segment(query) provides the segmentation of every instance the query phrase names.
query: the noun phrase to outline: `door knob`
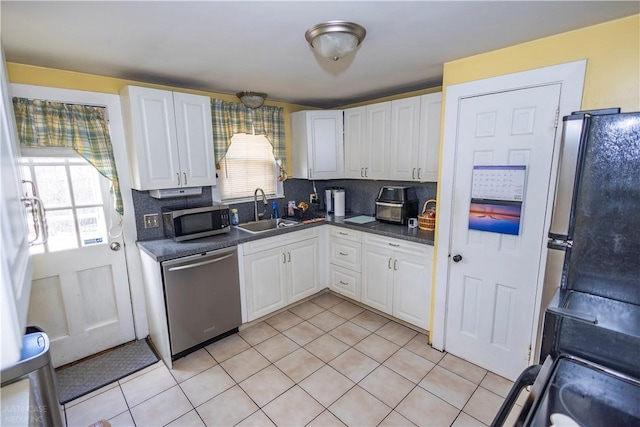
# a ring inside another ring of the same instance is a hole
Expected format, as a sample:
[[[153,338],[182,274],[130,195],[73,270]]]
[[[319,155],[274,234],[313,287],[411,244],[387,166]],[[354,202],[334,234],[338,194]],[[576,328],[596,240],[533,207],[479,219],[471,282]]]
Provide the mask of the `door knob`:
[[[457,254],[452,257],[454,258],[452,258],[455,263],[456,261],[456,263],[461,261],[462,260],[462,256],[458,254]]]
[[[112,242],[110,245],[110,249],[114,251],[119,251],[121,247],[120,243],[118,242]]]

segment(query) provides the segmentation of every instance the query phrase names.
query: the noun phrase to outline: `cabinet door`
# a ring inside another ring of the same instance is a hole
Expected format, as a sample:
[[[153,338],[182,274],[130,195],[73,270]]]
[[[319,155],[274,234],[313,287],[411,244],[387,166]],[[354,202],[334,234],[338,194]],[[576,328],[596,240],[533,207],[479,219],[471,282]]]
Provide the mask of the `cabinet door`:
[[[431,273],[431,265],[432,259],[419,256],[400,253],[396,252],[394,261],[393,296],[393,315],[398,318],[424,329],[430,328]]]
[[[287,259],[289,299],[287,303],[292,303],[311,295],[317,292],[318,288],[319,266],[319,248],[318,239],[313,239],[292,244],[286,247],[286,253]]]
[[[420,112],[421,116],[420,123],[420,137],[418,161],[418,180],[422,182],[436,182],[438,178],[441,116],[441,106],[442,92],[420,96],[421,102]]]
[[[390,162],[389,169],[390,179],[408,181],[417,180],[417,162],[419,141],[420,121],[420,97],[405,98],[407,99],[396,100],[391,102],[391,130],[390,151],[389,156]]]
[[[344,173],[344,155],[342,111],[313,111],[309,113],[308,124],[308,132],[307,142],[309,145],[309,167],[311,171],[309,179],[338,179],[343,177]]]
[[[330,244],[329,262],[349,269],[353,271],[360,272],[361,266],[361,244],[358,242],[354,242],[339,238],[331,237]]]
[[[392,307],[393,255],[394,251],[367,245],[362,245],[362,297],[361,302],[388,314],[392,314]]]
[[[368,155],[368,149],[365,136],[366,132],[366,107],[358,107],[344,110],[344,143],[345,163],[344,178],[365,179],[364,175],[365,161]]]
[[[388,179],[389,171],[389,144],[391,132],[391,102],[385,102],[367,106],[367,126],[366,137],[368,144],[368,152],[366,156],[365,169],[365,177],[368,179]]]
[[[216,181],[215,174],[215,164],[213,148],[212,123],[210,101],[209,97],[182,93],[173,93],[177,141],[180,159],[180,167],[182,175],[181,186],[186,187],[215,185]]]
[[[248,321],[253,320],[283,307],[287,304],[286,285],[286,274],[287,266],[285,248],[276,248],[271,250],[260,252],[250,255],[244,257],[245,274],[246,297]]]
[[[131,153],[133,187],[138,190],[147,190],[180,187],[182,181],[176,134],[173,97],[172,92],[153,89],[129,86],[123,91],[126,114],[125,118],[130,139],[129,143],[133,145]]]

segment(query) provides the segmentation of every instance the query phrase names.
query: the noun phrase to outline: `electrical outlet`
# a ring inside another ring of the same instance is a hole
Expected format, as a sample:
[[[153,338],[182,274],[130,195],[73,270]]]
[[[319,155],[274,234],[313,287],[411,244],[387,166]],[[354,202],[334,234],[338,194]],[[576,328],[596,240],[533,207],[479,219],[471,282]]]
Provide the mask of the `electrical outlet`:
[[[316,193],[312,193],[309,195],[309,199],[311,204],[318,203],[318,195]]]
[[[144,220],[144,225],[145,229],[152,228],[156,228],[160,226],[159,221],[159,214],[155,213],[157,214],[147,214],[143,216]]]

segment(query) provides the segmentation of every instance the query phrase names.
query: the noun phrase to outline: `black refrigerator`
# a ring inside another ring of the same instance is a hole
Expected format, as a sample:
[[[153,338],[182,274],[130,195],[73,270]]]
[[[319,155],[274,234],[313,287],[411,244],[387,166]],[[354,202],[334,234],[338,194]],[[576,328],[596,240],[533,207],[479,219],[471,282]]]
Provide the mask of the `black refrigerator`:
[[[615,109],[575,113],[563,119],[563,150],[561,154],[553,216],[549,234],[547,270],[545,276],[545,287],[557,288],[545,312],[539,365],[528,368],[518,380],[494,421],[494,425],[501,425],[521,388],[534,384],[515,425],[537,426],[554,424],[554,417],[567,417],[580,426],[619,425],[640,425],[640,113],[615,113]]]

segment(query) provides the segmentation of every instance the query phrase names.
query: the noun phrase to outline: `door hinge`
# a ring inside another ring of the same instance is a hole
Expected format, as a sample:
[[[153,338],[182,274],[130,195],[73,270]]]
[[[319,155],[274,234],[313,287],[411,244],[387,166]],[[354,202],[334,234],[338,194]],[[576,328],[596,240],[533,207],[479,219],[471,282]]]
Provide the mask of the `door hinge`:
[[[554,128],[557,128],[559,124],[559,116],[560,114],[559,109],[557,109],[555,115],[554,124]]]

